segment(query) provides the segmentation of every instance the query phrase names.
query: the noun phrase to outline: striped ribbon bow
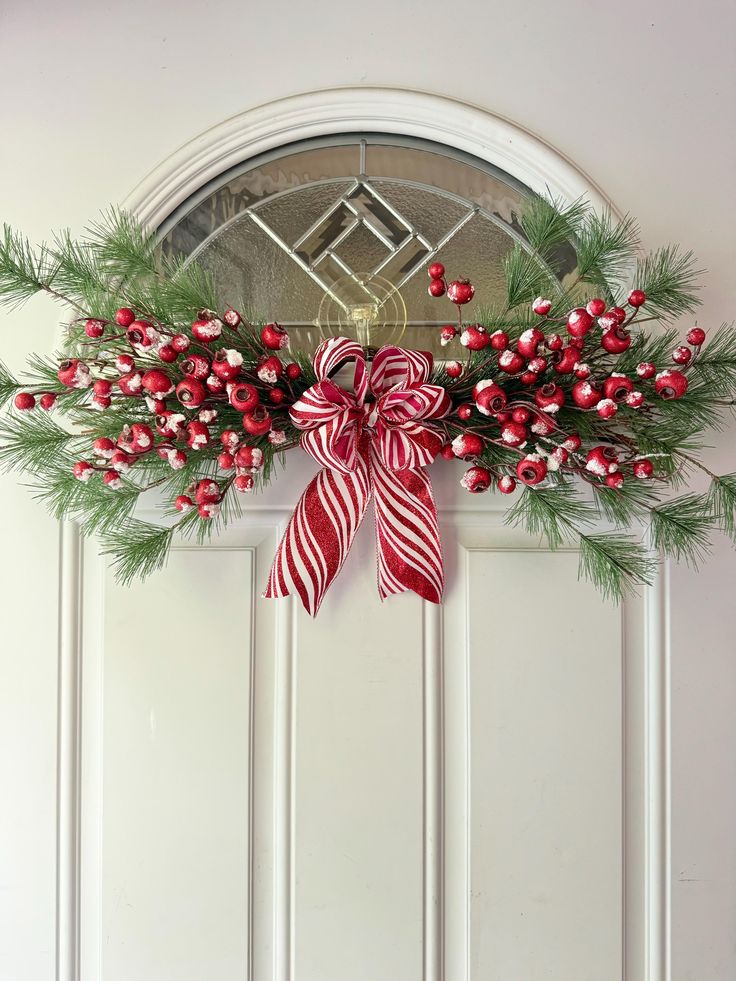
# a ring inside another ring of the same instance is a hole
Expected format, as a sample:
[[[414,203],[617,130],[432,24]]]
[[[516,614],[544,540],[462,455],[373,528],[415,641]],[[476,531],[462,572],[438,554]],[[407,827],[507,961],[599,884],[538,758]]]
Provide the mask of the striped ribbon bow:
[[[314,364],[317,380],[289,410],[294,425],[303,430],[301,445],[323,468],[303,493],[281,541],[270,574],[265,597],[282,597],[295,592],[313,617],[346,558],[372,496],[374,503],[376,534],[378,591],[382,599],[410,589],[436,604],[442,600],[444,577],[440,538],[430,479],[424,469],[438,454],[444,439],[427,421],[444,417],[451,408],[451,400],[443,387],[427,384],[434,363],[431,354],[386,345],[374,357],[369,377],[362,347],[351,339],[339,337],[326,340],[315,353]],[[346,360],[356,361],[352,393],[330,381],[330,374]]]

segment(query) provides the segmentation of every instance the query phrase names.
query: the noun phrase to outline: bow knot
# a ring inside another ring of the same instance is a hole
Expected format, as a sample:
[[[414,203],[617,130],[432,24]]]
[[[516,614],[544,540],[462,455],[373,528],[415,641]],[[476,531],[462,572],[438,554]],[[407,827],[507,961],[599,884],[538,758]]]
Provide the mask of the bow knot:
[[[284,596],[295,590],[310,613],[315,615],[325,593],[342,566],[372,496],[375,507],[379,594],[383,597],[411,589],[430,601],[441,602],[444,580],[440,540],[430,480],[424,469],[438,454],[444,440],[432,422],[448,414],[452,402],[443,387],[429,384],[433,361],[430,353],[385,346],[376,353],[369,376],[362,346],[346,338],[330,338],[315,353],[314,367],[317,380],[289,409],[293,424],[303,431],[301,445],[323,468],[302,496],[279,547],[270,575],[266,596]],[[352,392],[336,384],[329,376],[347,360],[355,361]]]

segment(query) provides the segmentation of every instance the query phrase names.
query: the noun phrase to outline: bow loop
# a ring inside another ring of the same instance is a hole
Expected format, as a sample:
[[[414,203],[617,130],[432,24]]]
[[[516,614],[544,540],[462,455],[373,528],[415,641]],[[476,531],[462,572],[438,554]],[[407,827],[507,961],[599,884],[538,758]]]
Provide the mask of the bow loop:
[[[372,495],[375,501],[379,593],[382,598],[408,589],[433,602],[441,602],[444,575],[437,517],[429,478],[423,469],[434,460],[444,441],[431,422],[448,413],[452,402],[442,387],[428,384],[433,362],[431,354],[387,346],[376,352],[369,379],[361,346],[348,338],[330,338],[320,346],[313,361],[317,380],[289,410],[294,425],[303,430],[301,445],[324,468],[303,493],[277,552],[265,596],[279,596],[297,592],[309,613],[315,615],[327,590],[343,564]],[[331,381],[329,375],[350,358],[356,361],[352,393]],[[369,388],[376,401],[365,403]]]

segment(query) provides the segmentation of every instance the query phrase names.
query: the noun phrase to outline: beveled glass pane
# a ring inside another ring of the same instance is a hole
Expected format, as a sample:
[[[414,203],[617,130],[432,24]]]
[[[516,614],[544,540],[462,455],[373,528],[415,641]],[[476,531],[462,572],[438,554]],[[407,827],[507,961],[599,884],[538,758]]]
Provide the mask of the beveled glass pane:
[[[358,284],[358,292],[370,299],[391,294],[398,285],[402,301],[389,317],[378,302],[377,325],[383,317],[392,321],[383,328],[355,319],[374,344],[385,336],[443,352],[437,343],[436,324],[455,320],[458,311],[444,298],[435,301],[427,295],[426,264],[436,257],[446,265],[448,278],[467,277],[474,281],[477,299],[462,313],[467,321],[477,309],[503,303],[503,257],[521,235],[516,216],[529,192],[503,172],[444,147],[392,136],[338,136],[283,150],[250,162],[214,181],[173,217],[161,245],[165,253],[195,257],[214,273],[222,305],[233,304],[259,317],[277,320],[289,326],[294,349],[312,353],[322,334],[334,332],[334,322],[321,330],[315,325],[323,301],[340,293],[346,281]]]

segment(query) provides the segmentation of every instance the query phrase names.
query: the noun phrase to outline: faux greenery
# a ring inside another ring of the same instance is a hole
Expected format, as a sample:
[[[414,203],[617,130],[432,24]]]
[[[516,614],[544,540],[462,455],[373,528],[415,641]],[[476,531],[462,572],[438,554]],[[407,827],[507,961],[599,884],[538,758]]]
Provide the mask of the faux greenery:
[[[592,382],[618,372],[631,378],[646,400],[639,409],[622,404],[612,420],[578,407],[569,397],[576,376],[556,374],[552,357],[538,381],[560,384],[567,396],[550,432],[533,435],[525,448],[510,447],[500,438],[499,419],[476,412],[464,422],[454,412],[460,404],[473,404],[473,388],[482,379],[502,385],[511,405],[534,407],[531,386],[499,369],[496,351],[489,348],[466,355],[462,377],[450,378],[441,364],[436,367],[434,381],[447,387],[455,410],[439,424],[449,442],[468,430],[482,436],[485,446],[477,461],[497,480],[514,474],[519,457],[534,452],[548,460],[570,435],[578,435],[584,444],[538,485],[520,487],[511,501],[506,518],[556,547],[575,542],[580,549],[580,571],[615,600],[633,586],[652,581],[656,550],[693,564],[706,555],[710,533],[718,527],[736,536],[736,474],[714,475],[698,455],[707,429],[724,425],[733,409],[736,389],[736,329],[727,325],[716,330],[687,366],[688,388],[683,398],[661,399],[651,381],[637,378],[636,365],[651,361],[659,371],[671,367],[680,332],[669,323],[696,310],[698,271],[692,255],[670,246],[643,256],[634,220],[597,215],[582,201],[569,205],[538,198],[518,217],[522,239],[505,258],[506,304],[483,312],[480,319],[489,332],[504,330],[513,344],[532,326],[564,336],[567,313],[598,296],[610,307],[624,306],[632,286],[646,292],[646,304],[628,309],[623,328],[633,339],[627,350],[613,356],[601,348],[597,327],[586,338],[578,359],[590,366]],[[79,241],[65,231],[38,248],[7,226],[0,238],[0,302],[14,308],[38,294],[48,294],[68,310],[64,349],[52,357],[34,356],[20,379],[0,363],[0,405],[11,406],[0,422],[0,465],[23,472],[56,516],[76,519],[87,533],[98,535],[124,583],[162,566],[175,533],[205,538],[239,512],[242,498],[230,491],[234,475],[218,471],[221,429],[240,429],[242,418],[224,396],[213,397],[219,414],[209,446],[190,454],[183,468],[175,471],[156,451],[140,455],[114,490],[97,476],[83,484],[72,473],[75,461],[90,458],[90,443],[100,435],[115,440],[126,424],[151,422],[151,411],[142,398],[129,398],[114,390],[108,410],[94,411],[89,388],[68,388],[56,376],[61,360],[77,357],[89,365],[94,376],[115,381],[114,357],[132,348],[114,319],[117,308],[128,307],[155,327],[164,341],[176,334],[188,337],[194,351],[213,352],[195,341],[191,324],[199,315],[223,317],[213,281],[198,265],[162,258],[155,239],[128,214],[111,209]],[[276,457],[297,444],[299,435],[290,422],[287,406],[315,381],[310,364],[302,359],[300,376],[287,382],[285,405],[272,407],[274,423],[284,431],[285,443],[275,447],[265,435],[248,441],[263,451],[265,464],[258,480],[267,480]],[[267,393],[256,372],[263,353],[259,328],[245,321],[224,329],[217,346],[237,349],[243,356],[242,376]],[[171,503],[204,476],[219,480],[223,491],[221,513],[212,520],[201,520],[195,508],[180,516]],[[585,468],[585,452],[596,445],[616,448],[626,480],[616,489]],[[134,516],[141,494],[153,489],[165,503],[163,525],[145,523]],[[38,408],[21,413],[11,407],[20,393],[53,393],[59,398],[55,417]],[[164,368],[175,383],[183,376],[177,364],[163,364],[154,348],[135,352],[137,369]],[[706,493],[671,495],[697,469],[711,482]],[[630,476],[634,461],[652,460],[654,477],[643,481]],[[88,318],[105,321],[105,336],[92,342],[83,329]],[[551,311],[542,320],[531,312],[531,303],[541,294],[551,300]],[[191,420],[197,413],[170,403]],[[600,534],[601,520],[615,530]]]

